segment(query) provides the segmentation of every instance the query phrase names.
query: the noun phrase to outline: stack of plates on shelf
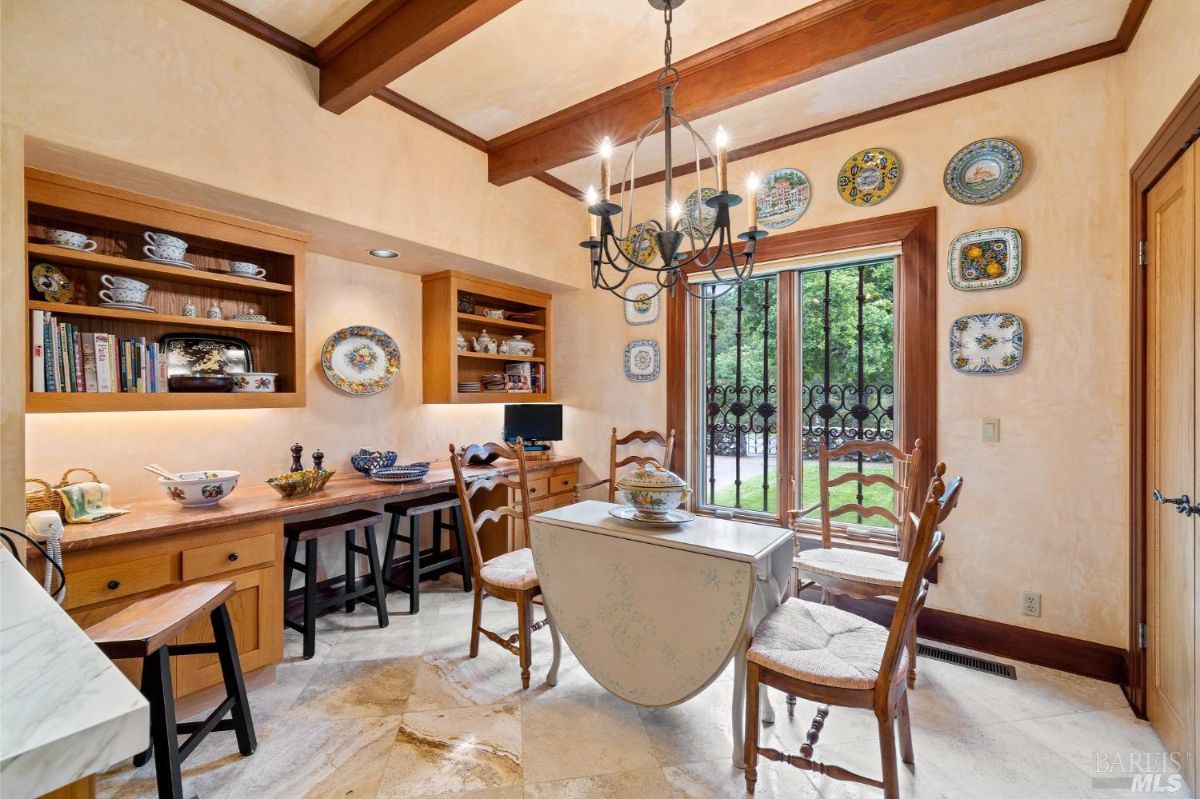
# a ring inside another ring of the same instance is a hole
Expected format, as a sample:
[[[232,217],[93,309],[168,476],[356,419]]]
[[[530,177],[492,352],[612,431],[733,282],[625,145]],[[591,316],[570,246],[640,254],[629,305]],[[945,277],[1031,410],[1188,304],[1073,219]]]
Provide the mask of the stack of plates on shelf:
[[[506,390],[506,379],[504,374],[489,374],[481,376],[481,382],[485,391],[499,391],[501,392]]]
[[[128,303],[106,302],[100,302],[98,307],[126,310],[131,310],[154,313],[158,310],[155,307],[144,303]]]
[[[457,383],[459,392],[477,392],[481,391],[481,384],[477,381],[466,381]]]
[[[411,482],[423,479],[428,473],[430,466],[429,462],[419,462],[410,464],[376,468],[370,471],[370,476],[377,481],[394,483]]]

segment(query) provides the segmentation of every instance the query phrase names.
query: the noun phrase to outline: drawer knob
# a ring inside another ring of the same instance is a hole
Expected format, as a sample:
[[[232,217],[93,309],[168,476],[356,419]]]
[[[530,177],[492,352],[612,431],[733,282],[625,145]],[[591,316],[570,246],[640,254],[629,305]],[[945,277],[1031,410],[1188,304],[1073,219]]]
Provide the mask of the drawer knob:
[[[107,588],[110,590],[117,590],[120,586],[120,581],[113,579],[115,580],[110,580],[107,584]]]
[[[237,561],[239,557],[238,552],[231,552],[228,556],[228,560],[231,562]]]

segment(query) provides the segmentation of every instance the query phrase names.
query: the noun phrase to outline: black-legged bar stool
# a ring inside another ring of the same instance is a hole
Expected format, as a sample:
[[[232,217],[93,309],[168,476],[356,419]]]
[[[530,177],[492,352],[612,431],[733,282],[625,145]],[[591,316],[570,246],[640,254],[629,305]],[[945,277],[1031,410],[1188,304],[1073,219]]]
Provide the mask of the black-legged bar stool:
[[[373,526],[383,520],[380,513],[363,509],[357,509],[330,516],[285,524],[284,625],[303,634],[303,659],[311,659],[315,652],[316,617],[318,612],[343,603],[346,612],[353,612],[359,599],[376,608],[379,627],[388,627],[385,590]],[[344,534],[345,560],[344,588],[341,592],[326,598],[317,598],[317,549],[320,538],[338,534]],[[358,588],[355,564],[358,553],[367,556],[369,572],[367,585]],[[294,596],[303,596],[303,621],[297,621],[289,616],[286,609],[288,600]],[[304,574],[304,587],[290,591],[290,576],[294,570]],[[296,564],[296,556],[299,543],[305,544],[304,563]],[[365,546],[358,546],[354,540],[361,530]]]
[[[407,500],[394,501],[386,504],[384,510],[392,515],[385,552],[385,580],[390,588],[407,591],[410,597],[410,614],[419,613],[420,576],[452,567],[463,576],[464,591],[472,591],[470,563],[458,496],[446,493]],[[393,561],[397,542],[407,543],[411,552],[408,587],[391,579]],[[422,564],[420,552],[420,517],[432,512],[433,551],[429,562]],[[443,532],[452,532],[456,535],[457,553],[451,554],[443,550]],[[400,521],[404,516],[409,519],[409,530],[407,535],[400,532]],[[448,523],[443,521],[443,511],[449,511],[452,520]]]
[[[134,758],[134,764],[140,767],[154,755],[159,799],[183,799],[181,764],[211,731],[235,731],[240,753],[245,756],[254,754],[257,744],[230,618],[225,603],[236,591],[232,580],[191,584],[138,601],[86,630],[87,635],[110,659],[142,658],[141,691],[150,704],[151,747]],[[170,656],[216,654],[220,662],[227,697],[204,721],[179,723],[175,716]],[[206,613],[210,617],[214,638],[212,643],[167,644]],[[178,742],[179,734],[190,734],[181,746]]]

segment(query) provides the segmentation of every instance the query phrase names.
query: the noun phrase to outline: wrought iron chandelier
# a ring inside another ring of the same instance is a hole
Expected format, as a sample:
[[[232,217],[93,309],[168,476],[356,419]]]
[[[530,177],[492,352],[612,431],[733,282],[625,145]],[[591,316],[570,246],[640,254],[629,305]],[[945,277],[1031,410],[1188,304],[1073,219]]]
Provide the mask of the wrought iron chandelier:
[[[661,96],[661,112],[641,129],[626,162],[620,186],[620,204],[613,202],[611,178],[612,144],[606,137],[601,145],[600,191],[589,186],[587,198],[591,236],[579,246],[589,249],[592,285],[624,298],[621,288],[640,269],[658,285],[652,297],[666,289],[673,294],[679,284],[693,296],[715,297],[713,285],[723,287],[720,294],[748,279],[753,273],[756,242],[768,234],[757,227],[756,193],[759,179],[751,173],[748,183],[748,229],[735,237],[745,243],[737,252],[730,224],[730,208],[742,203],[742,197],[727,190],[727,138],[723,128],[717,128],[715,155],[705,139],[675,110],[674,97],[681,77],[672,63],[671,25],[674,12],[685,0],[647,0],[652,7],[662,11],[665,25],[664,66],[656,82]],[[634,194],[637,187],[635,171],[638,149],[646,138],[661,130],[664,137],[664,201],[665,223],[655,219],[635,224]],[[692,138],[690,148],[697,190],[690,195],[685,209],[673,195],[673,128],[676,124]],[[694,290],[687,279],[687,273],[708,270],[703,289]],[[704,187],[703,158],[711,162],[715,186]],[[612,218],[622,216],[619,233]],[[628,196],[628,213],[622,212]],[[653,264],[657,252],[661,265]]]

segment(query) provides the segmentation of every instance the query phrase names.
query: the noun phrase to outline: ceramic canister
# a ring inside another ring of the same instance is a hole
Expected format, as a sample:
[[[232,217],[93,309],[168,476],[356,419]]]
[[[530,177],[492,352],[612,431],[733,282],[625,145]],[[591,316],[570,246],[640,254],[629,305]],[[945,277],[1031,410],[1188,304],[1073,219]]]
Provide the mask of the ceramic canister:
[[[638,514],[652,518],[663,517],[670,511],[675,509],[690,496],[691,491],[680,477],[656,464],[651,462],[624,475],[616,481],[616,486],[626,503],[635,508]]]

